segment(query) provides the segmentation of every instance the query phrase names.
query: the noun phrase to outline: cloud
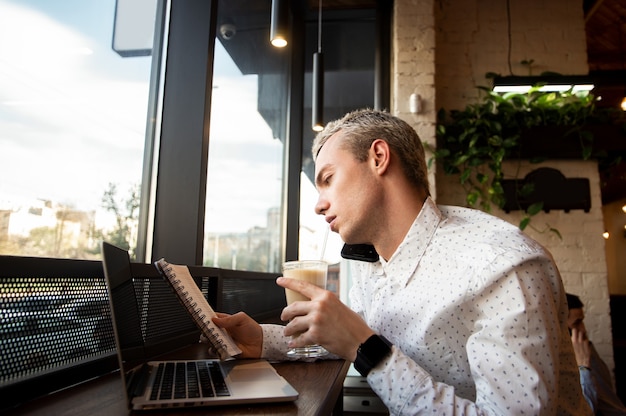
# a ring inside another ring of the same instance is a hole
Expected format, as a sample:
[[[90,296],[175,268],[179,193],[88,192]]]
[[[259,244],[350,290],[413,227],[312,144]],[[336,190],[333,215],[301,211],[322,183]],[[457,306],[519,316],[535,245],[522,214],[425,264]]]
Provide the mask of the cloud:
[[[0,145],[5,159],[0,166],[0,176],[12,179],[0,185],[0,191],[6,200],[11,195],[50,199],[68,204],[80,209],[92,210],[99,207],[102,193],[109,182],[138,183],[140,179],[144,144],[150,68],[150,60],[145,60],[144,82],[119,77],[112,68],[126,65],[129,61],[122,60],[107,47],[101,47],[92,39],[40,12],[25,6],[3,1],[0,5],[0,130],[2,134]],[[100,43],[110,45],[110,39],[103,39]]]

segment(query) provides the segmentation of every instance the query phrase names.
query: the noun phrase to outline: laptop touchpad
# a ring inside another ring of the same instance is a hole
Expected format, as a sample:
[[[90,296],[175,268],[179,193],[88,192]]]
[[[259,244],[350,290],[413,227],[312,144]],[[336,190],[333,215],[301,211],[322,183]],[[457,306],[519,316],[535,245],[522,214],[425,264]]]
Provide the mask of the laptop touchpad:
[[[268,364],[263,365],[262,363],[252,363],[248,365],[239,365],[233,368],[229,373],[230,379],[234,382],[270,381],[280,380],[281,378],[275,370]]]

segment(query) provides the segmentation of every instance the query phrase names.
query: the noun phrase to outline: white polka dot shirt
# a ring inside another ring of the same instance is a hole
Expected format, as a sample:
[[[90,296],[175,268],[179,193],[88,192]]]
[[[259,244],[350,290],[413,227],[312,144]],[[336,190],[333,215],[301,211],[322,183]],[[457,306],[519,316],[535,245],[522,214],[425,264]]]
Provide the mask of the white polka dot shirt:
[[[362,316],[373,330],[383,335],[394,344],[391,355],[369,373],[368,382],[393,415],[431,414],[442,415],[556,415],[591,414],[583,397],[566,321],[568,312],[561,278],[551,257],[542,247],[511,224],[480,211],[457,207],[439,207],[429,198],[403,241],[387,263],[382,259],[376,263],[353,262],[353,285],[350,293],[351,307]],[[266,329],[263,351],[270,352],[274,347],[285,348],[278,332]]]

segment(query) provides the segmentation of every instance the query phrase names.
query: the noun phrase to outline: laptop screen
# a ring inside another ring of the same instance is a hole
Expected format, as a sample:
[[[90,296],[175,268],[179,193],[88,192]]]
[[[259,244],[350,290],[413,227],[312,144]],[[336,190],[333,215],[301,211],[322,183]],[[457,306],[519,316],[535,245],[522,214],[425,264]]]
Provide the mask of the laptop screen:
[[[108,281],[112,314],[114,321],[117,345],[123,359],[119,366],[126,366],[125,370],[131,369],[145,360],[144,343],[141,331],[140,315],[132,279],[130,258],[126,251],[107,243],[103,243],[103,256],[105,272]]]

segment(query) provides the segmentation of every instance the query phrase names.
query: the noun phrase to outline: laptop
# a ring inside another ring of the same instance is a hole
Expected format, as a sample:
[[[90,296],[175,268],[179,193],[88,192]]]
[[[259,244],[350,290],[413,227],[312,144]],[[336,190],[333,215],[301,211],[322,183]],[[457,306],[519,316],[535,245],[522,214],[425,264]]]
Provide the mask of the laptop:
[[[299,393],[265,360],[236,360],[220,361],[216,359],[196,360],[160,360],[156,357],[190,344],[178,335],[171,335],[171,339],[163,339],[147,342],[144,336],[146,312],[139,308],[137,293],[151,289],[145,287],[146,281],[138,283],[133,281],[130,259],[127,251],[106,242],[102,242],[103,267],[108,293],[121,376],[126,394],[129,409],[136,410],[168,408],[195,407],[236,404],[248,404],[295,401]],[[178,302],[175,294],[171,292],[171,301]],[[151,330],[159,323],[152,321]],[[162,333],[167,334],[172,331],[165,328]]]

